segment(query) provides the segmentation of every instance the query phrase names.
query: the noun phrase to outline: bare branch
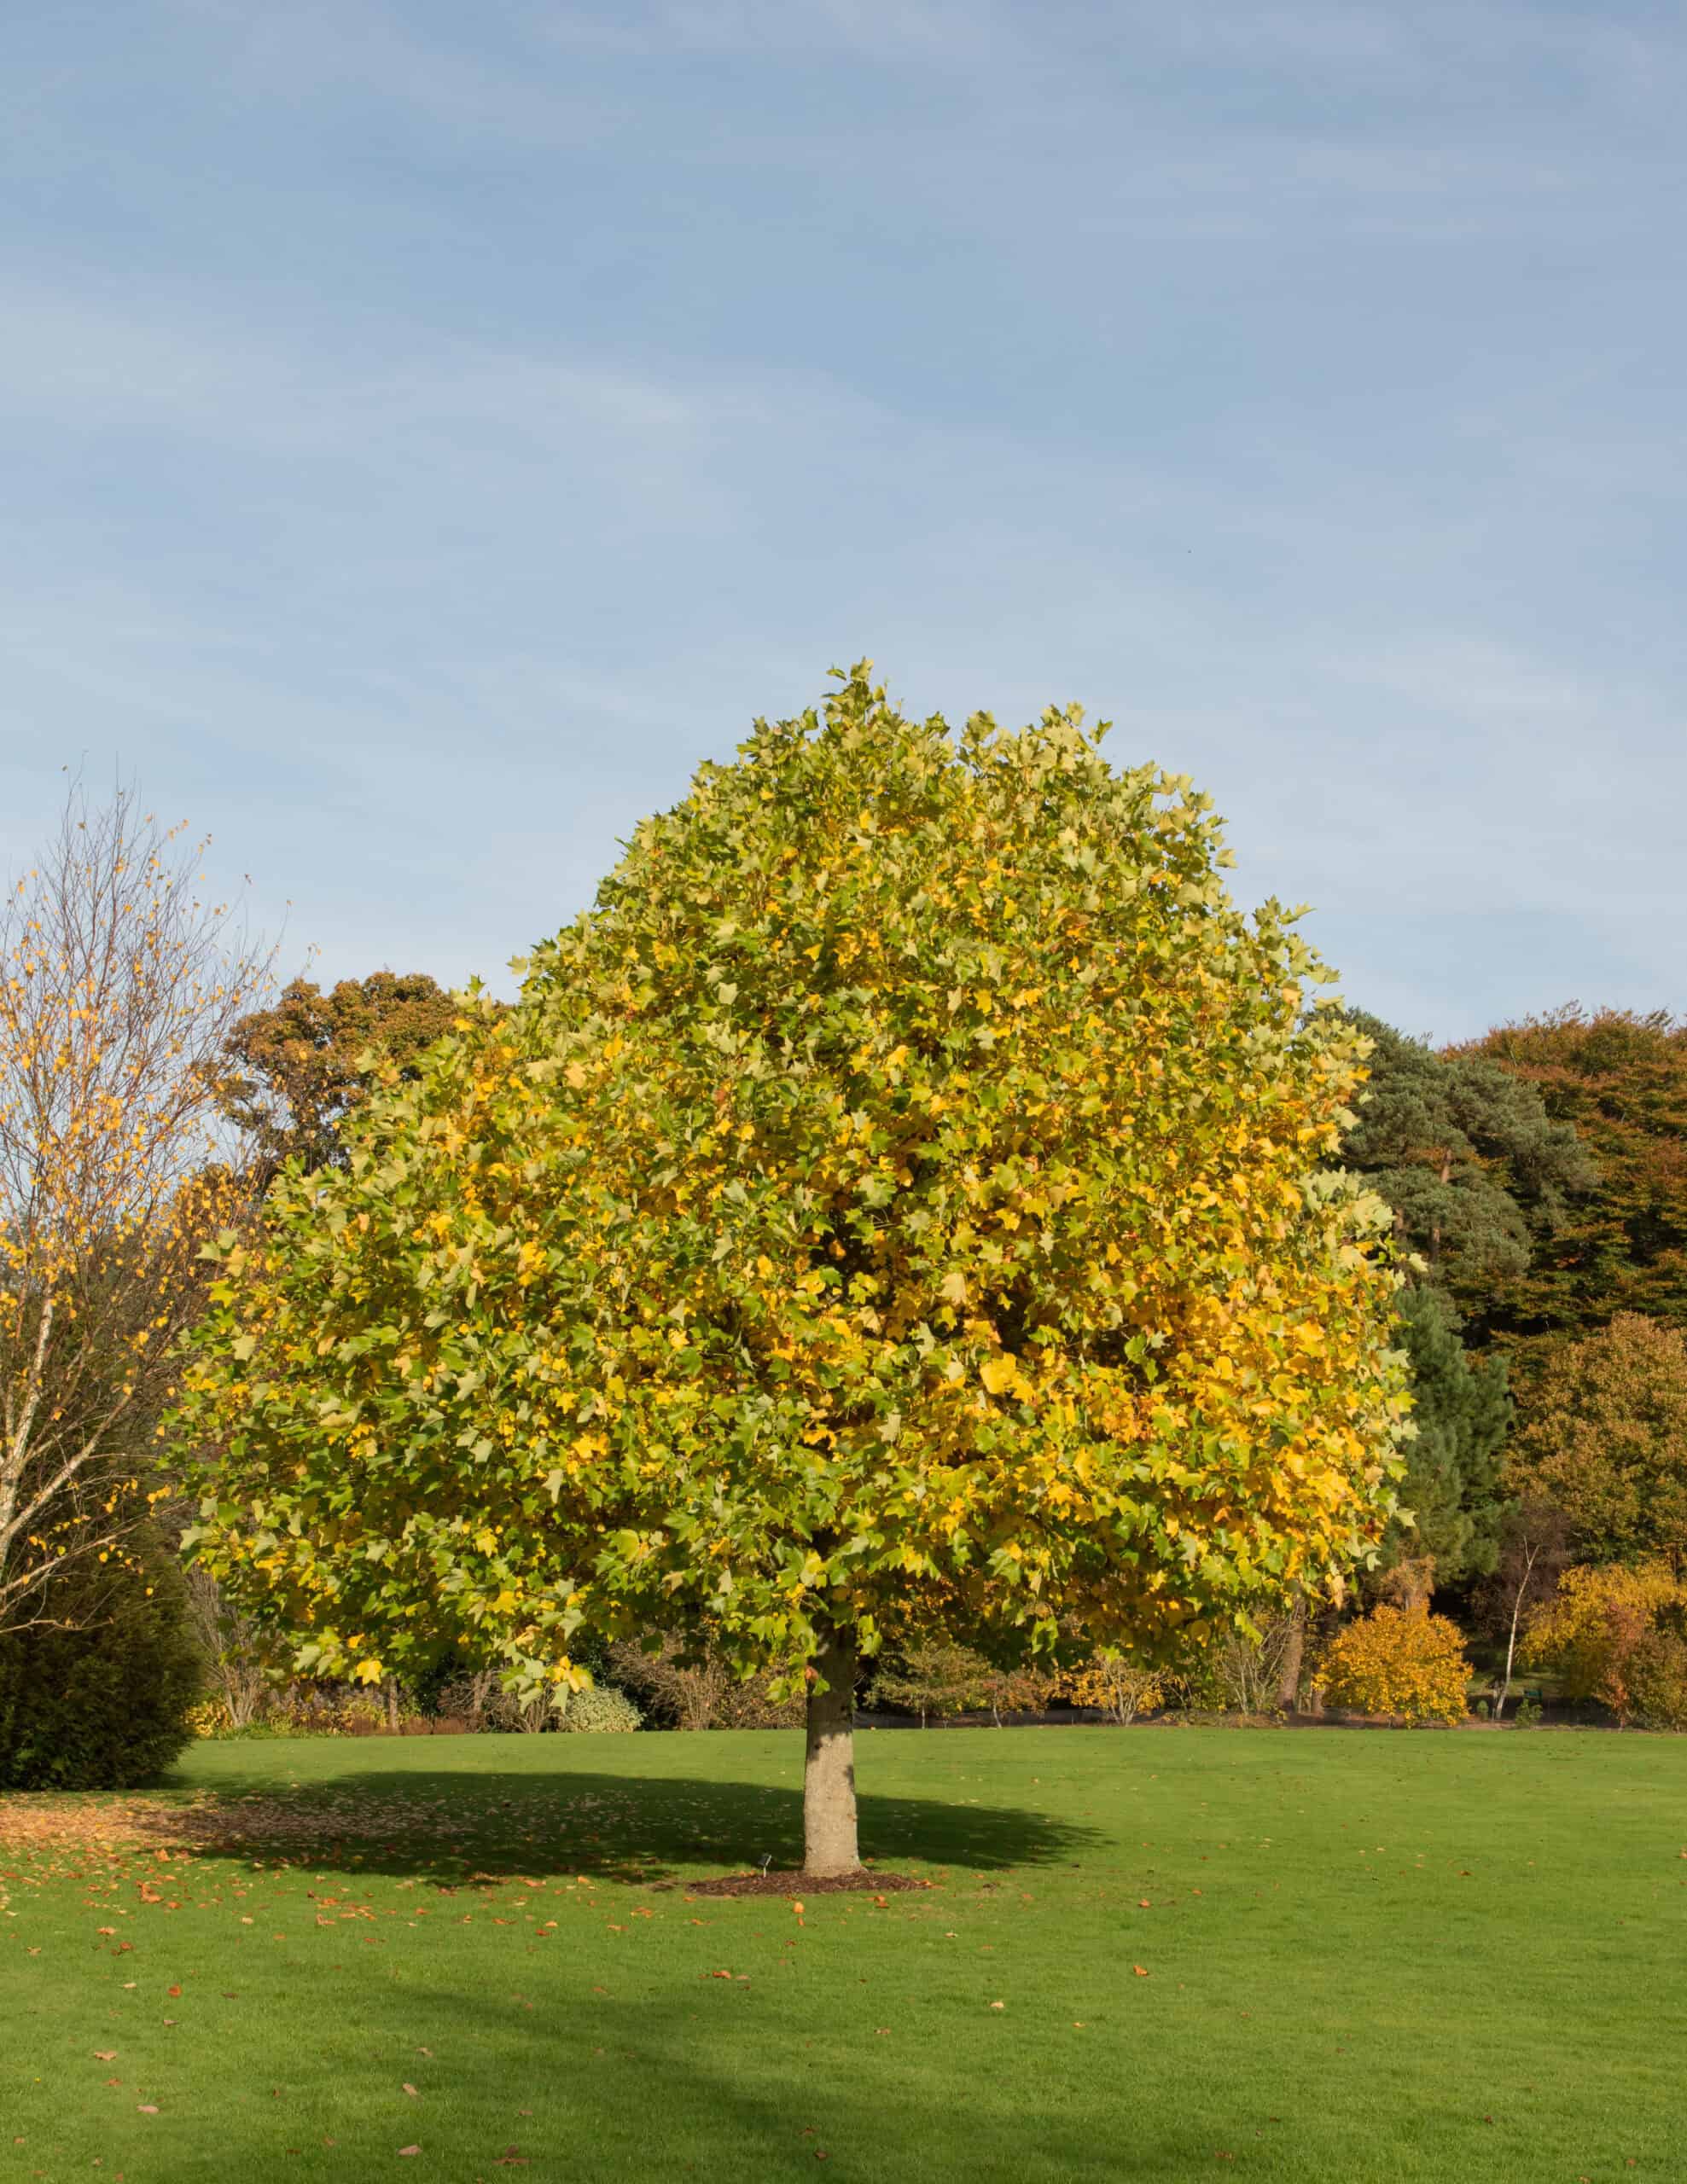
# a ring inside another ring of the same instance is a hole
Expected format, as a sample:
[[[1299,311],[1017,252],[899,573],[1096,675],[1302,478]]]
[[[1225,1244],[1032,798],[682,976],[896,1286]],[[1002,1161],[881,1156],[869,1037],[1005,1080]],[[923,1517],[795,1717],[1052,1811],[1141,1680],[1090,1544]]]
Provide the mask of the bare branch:
[[[224,1109],[224,1049],[231,1030],[269,990],[271,951],[253,942],[229,906],[209,900],[199,867],[205,845],[161,828],[121,786],[104,807],[93,808],[75,786],[44,857],[0,902],[0,1602],[15,1617],[69,1569],[114,1549],[148,1507],[138,1474],[153,1461],[149,1437],[173,1387],[180,1337],[201,1307],[206,1275],[197,1252],[206,1236],[237,1223],[249,1198]]]

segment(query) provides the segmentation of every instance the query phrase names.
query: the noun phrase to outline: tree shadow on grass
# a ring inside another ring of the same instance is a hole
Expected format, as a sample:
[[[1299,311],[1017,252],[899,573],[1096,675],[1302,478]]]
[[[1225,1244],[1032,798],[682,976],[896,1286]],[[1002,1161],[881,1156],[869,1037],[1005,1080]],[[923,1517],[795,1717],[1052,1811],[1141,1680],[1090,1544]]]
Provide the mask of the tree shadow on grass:
[[[441,1883],[562,1871],[645,1885],[755,1867],[796,1867],[802,1858],[801,1792],[766,1783],[577,1771],[488,1771],[408,1767],[337,1774],[331,1781],[278,1786],[270,1773],[178,1804],[136,1799],[126,1808],[125,1823],[141,1845],[430,1879]],[[865,1859],[890,1871],[906,1860],[939,1868],[985,1871],[1070,1862],[1105,1839],[1098,1831],[1027,1809],[866,1793],[861,1799],[861,1836]]]
[[[1184,2180],[1213,2167],[1211,2134],[1178,2104],[1157,2115],[1106,2088],[1076,2100],[1062,2084],[1061,2038],[1047,2026],[998,2033],[980,2002],[957,2001],[949,2042],[922,2041],[893,1990],[919,1973],[873,1960],[873,1984],[843,1979],[824,1993],[787,1990],[779,1966],[723,1985],[706,1969],[722,1951],[715,1941],[658,1993],[607,1966],[589,1994],[576,1967],[560,1986],[532,1966],[510,1970],[522,1991],[500,2001],[454,1983],[422,1989],[372,1980],[358,1995],[355,2040],[276,2059],[294,2110],[333,2119],[338,2175],[387,2164],[397,2137],[414,2135],[438,2172],[489,2178],[494,2164],[519,2162],[531,2175],[620,2184],[669,2175],[712,2181],[813,2176],[817,2154],[840,2176],[893,2184],[917,2176],[991,2184],[1114,2184],[1121,2179]],[[261,2112],[235,2123],[236,2140],[175,2153],[172,2174],[181,2179],[227,2175],[232,2152],[247,2177],[268,2177],[283,2126]],[[404,2068],[423,2082],[417,2106],[394,2103],[393,2079]],[[1003,2036],[1027,2065],[1003,2058]]]

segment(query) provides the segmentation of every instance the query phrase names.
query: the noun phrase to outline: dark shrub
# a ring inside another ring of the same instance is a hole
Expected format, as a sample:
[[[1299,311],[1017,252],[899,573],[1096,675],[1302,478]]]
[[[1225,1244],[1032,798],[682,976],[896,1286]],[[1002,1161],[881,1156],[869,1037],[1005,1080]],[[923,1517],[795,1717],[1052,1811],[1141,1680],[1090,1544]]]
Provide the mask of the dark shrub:
[[[135,1551],[136,1568],[109,1563],[44,1595],[42,1612],[79,1627],[57,1628],[41,1623],[0,1636],[0,1789],[107,1789],[134,1786],[166,1769],[191,1740],[188,1716],[203,1689],[204,1663],[192,1629],[186,1585],[174,1556],[156,1539],[142,1539]]]

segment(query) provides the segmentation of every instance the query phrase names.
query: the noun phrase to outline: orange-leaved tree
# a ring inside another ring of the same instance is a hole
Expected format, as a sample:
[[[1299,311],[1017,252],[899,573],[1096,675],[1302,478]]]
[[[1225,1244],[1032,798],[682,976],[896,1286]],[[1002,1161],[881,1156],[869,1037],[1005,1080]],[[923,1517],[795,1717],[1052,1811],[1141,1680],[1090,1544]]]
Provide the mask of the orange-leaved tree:
[[[703,766],[683,803],[639,827],[592,909],[534,953],[509,1015],[475,1014],[350,1124],[346,1170],[278,1182],[257,1246],[228,1250],[187,1405],[192,1435],[218,1449],[196,1548],[225,1581],[302,1633],[311,1666],[376,1679],[461,1634],[527,1678],[567,1682],[569,1632],[707,1626],[741,1674],[767,1668],[807,1697],[806,1868],[824,1873],[858,1863],[850,1707],[864,1656],[934,1629],[1050,1661],[1072,1632],[1155,1653],[1335,1576],[1371,1547],[1392,1511],[1404,1407],[1380,1205],[1320,1165],[1337,1143],[1364,1064],[1357,1035],[1304,1002],[1318,969],[1278,905],[1242,917],[1224,892],[1219,832],[1207,800],[1149,766],[1113,772],[1074,710],[1017,733],[905,719],[858,667],[818,712],[756,728],[734,764]]]
[[[92,810],[74,789],[49,851],[0,906],[0,1629],[99,1613],[98,1568],[117,1558],[145,1512],[156,1421],[174,1384],[176,1340],[204,1302],[203,1238],[227,1226],[238,1191],[221,1158],[218,1058],[224,1040],[265,990],[268,960],[203,893],[197,850],[156,825],[121,788],[103,809]]]

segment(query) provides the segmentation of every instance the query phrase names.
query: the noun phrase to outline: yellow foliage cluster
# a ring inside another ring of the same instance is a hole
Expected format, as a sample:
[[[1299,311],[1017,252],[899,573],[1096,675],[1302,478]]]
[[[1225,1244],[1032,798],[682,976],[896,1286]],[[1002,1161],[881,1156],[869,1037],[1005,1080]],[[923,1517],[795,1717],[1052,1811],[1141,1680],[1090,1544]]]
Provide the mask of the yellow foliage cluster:
[[[1471,1672],[1457,1625],[1420,1607],[1402,1609],[1384,1605],[1344,1628],[1328,1648],[1322,1676],[1327,1694],[1336,1704],[1367,1713],[1396,1716],[1410,1722],[1461,1721],[1467,1712],[1466,1694]]]
[[[1097,1708],[1120,1722],[1129,1722],[1139,1712],[1157,1708],[1164,1702],[1166,1692],[1163,1671],[1145,1667],[1113,1651],[1100,1650],[1065,1680],[1061,1694],[1077,1705]]]
[[[1533,1615],[1519,1656],[1525,1667],[1556,1669],[1569,1698],[1598,1699],[1626,1720],[1630,1713],[1635,1658],[1672,1611],[1687,1608],[1687,1589],[1664,1564],[1574,1567],[1566,1572],[1556,1592]]]

